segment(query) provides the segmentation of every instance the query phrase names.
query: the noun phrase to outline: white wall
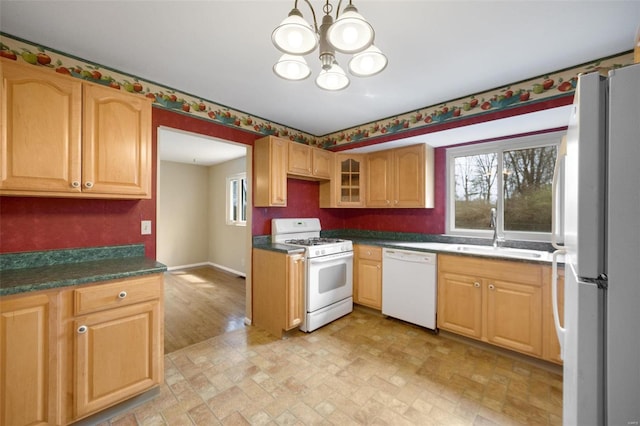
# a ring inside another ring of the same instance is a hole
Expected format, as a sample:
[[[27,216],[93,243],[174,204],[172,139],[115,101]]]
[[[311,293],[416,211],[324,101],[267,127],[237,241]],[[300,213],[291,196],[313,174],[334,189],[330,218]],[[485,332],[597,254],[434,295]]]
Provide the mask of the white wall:
[[[209,172],[207,167],[172,162],[162,161],[160,166],[158,194],[159,200],[157,223],[157,257],[158,261],[170,267],[191,265],[208,262],[209,198]]]
[[[245,226],[231,226],[226,224],[226,177],[246,171],[246,157],[208,167],[165,161],[160,162],[158,197],[159,204],[157,218],[157,260],[171,268],[204,264],[210,264],[241,275],[246,275],[246,265],[251,263],[247,256],[247,233],[251,230]]]
[[[209,167],[209,186],[210,190],[209,209],[210,214],[209,231],[209,260],[214,264],[246,275],[246,267],[247,263],[246,254],[247,241],[246,234],[251,231],[245,226],[226,225],[226,177],[246,171],[246,159],[244,157]]]

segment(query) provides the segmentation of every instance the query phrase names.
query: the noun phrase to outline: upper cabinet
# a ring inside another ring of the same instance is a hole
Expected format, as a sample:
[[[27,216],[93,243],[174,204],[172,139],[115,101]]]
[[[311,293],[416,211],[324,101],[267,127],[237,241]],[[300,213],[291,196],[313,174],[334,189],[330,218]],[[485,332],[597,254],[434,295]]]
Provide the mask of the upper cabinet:
[[[365,154],[347,154],[339,153],[335,155],[335,170],[333,178],[328,182],[321,182],[320,187],[320,207],[324,208],[329,207],[365,207],[365,194],[364,190],[365,168]]]
[[[288,161],[287,174],[304,178],[325,179],[330,179],[332,176],[334,153],[322,149],[316,148],[300,143],[289,141],[288,146]]]
[[[288,165],[288,141],[284,139],[271,136],[259,139],[254,142],[253,152],[254,174],[254,207],[285,207],[287,204],[287,180],[286,173]]]
[[[366,177],[366,207],[421,208],[432,208],[434,204],[433,159],[433,149],[425,144],[418,144],[405,147],[371,153],[367,154]]]
[[[255,141],[253,158],[254,166],[254,207],[285,207],[287,203],[287,176],[307,180],[327,180],[331,178],[333,170],[334,153],[299,143],[272,136],[268,136]]]
[[[0,161],[0,195],[49,196],[103,198],[151,198],[151,100],[48,71],[31,66],[3,60],[0,71],[2,82],[2,107]]]

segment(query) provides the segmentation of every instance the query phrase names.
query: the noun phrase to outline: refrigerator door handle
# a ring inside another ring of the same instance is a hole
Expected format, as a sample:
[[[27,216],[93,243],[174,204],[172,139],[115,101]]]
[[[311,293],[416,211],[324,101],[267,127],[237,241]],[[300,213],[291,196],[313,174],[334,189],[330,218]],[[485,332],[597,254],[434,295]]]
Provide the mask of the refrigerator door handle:
[[[564,359],[564,339],[566,332],[566,328],[563,328],[560,324],[558,304],[558,284],[557,257],[566,253],[566,250],[561,249],[553,252],[552,257],[552,278],[551,282],[552,302],[552,307],[554,323],[560,346],[560,356],[563,361]]]
[[[552,211],[551,224],[551,243],[554,248],[558,250],[565,248],[558,243],[557,224],[558,219],[557,202],[559,181],[559,172],[561,161],[566,157],[567,145],[567,139],[564,135],[558,148],[557,156],[554,167],[552,186],[552,203],[551,207]]]

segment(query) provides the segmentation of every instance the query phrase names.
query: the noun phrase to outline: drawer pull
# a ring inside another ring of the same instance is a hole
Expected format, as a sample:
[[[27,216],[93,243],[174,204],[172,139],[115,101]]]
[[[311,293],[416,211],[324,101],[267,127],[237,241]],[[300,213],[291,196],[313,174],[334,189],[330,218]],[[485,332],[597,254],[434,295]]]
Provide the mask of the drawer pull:
[[[88,327],[85,325],[81,325],[77,330],[78,334],[83,334],[87,332],[88,331]]]
[[[127,294],[127,292],[126,291],[122,291],[118,294],[118,298],[121,299],[122,299],[126,298]]]
[[[478,288],[480,287],[480,283],[476,281],[475,283],[474,281],[474,287]]]
[[[488,286],[490,290],[496,289],[494,288],[496,287],[492,284],[491,284]]]

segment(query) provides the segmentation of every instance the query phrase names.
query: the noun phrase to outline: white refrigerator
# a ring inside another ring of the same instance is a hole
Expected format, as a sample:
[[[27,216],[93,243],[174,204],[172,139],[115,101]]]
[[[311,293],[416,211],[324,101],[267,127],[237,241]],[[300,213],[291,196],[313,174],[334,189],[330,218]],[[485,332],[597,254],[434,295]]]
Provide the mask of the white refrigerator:
[[[559,151],[558,164],[564,163],[564,177],[553,191],[564,199],[564,215],[553,225],[560,235],[554,235],[554,244],[560,250],[555,254],[564,254],[565,271],[564,321],[561,328],[556,296],[554,302],[555,322],[563,354],[563,425],[638,425],[640,421],[640,63],[610,71],[607,79],[596,72],[579,76],[566,143]]]

